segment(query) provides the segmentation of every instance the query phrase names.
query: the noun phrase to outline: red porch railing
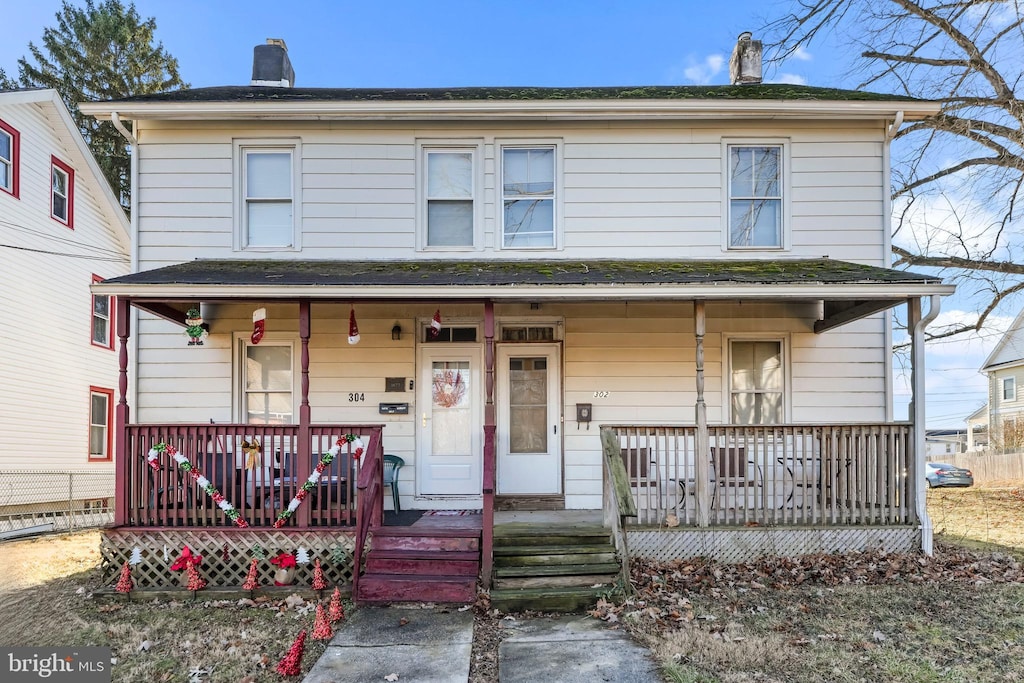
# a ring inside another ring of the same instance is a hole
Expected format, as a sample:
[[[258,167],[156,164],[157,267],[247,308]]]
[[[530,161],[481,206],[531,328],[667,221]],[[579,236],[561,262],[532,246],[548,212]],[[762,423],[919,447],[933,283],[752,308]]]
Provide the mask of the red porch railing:
[[[382,442],[377,438],[371,438],[365,452],[363,465],[358,475],[358,513],[356,519],[355,546],[353,556],[352,595],[358,598],[359,577],[361,572],[364,546],[369,532],[382,524],[383,506],[383,451]]]
[[[711,525],[761,526],[794,525],[860,526],[867,525],[904,525],[918,523],[913,501],[914,475],[911,453],[911,426],[908,422],[877,424],[795,425],[725,425],[708,427],[709,452],[698,455],[706,460],[698,467],[697,426],[605,426],[615,432],[630,481],[640,524],[662,524],[672,514],[683,525],[699,525],[698,498],[706,494]],[[702,486],[697,483],[700,470],[711,473]]]
[[[161,456],[155,470],[146,461],[151,447],[162,442],[173,447],[209,480],[250,526],[271,527],[307,480],[323,455],[343,436],[353,434],[362,438],[366,453],[381,452],[382,425],[310,425],[310,446],[300,443],[298,425],[198,424],[129,425],[115,493],[117,509],[125,527],[231,527],[235,525],[208,493],[202,489],[168,456]],[[329,527],[355,527],[357,518],[356,474],[359,468],[352,444],[347,441],[310,493],[284,524],[284,528]]]

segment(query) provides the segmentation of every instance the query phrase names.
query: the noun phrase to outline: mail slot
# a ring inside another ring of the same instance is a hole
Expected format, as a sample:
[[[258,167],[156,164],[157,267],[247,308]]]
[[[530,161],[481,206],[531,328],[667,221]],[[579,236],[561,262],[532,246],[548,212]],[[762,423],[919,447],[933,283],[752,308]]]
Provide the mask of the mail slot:
[[[409,403],[379,403],[379,414],[388,415],[404,415],[409,414]]]

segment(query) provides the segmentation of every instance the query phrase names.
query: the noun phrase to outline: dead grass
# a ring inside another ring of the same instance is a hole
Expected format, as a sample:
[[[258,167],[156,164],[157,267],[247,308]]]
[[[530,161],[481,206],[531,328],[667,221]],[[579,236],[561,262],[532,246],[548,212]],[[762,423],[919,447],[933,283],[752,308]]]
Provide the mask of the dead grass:
[[[113,669],[113,681],[180,682],[206,681],[245,682],[281,681],[273,669],[301,628],[312,629],[313,602],[289,607],[278,601],[268,601],[257,606],[239,606],[233,602],[104,603],[92,599],[91,592],[100,587],[98,531],[0,544],[0,550],[12,569],[12,581],[0,584],[0,644],[11,646],[67,644],[110,647],[117,662]],[[303,671],[308,671],[324,649],[324,644],[307,637]]]

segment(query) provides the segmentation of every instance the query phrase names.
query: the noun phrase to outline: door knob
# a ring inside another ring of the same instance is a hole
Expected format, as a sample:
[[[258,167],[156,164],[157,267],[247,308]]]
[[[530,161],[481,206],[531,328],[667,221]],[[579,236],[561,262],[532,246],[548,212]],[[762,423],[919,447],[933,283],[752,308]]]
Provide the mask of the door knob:
[[[427,422],[427,414],[424,412],[422,416],[422,426],[425,427]]]

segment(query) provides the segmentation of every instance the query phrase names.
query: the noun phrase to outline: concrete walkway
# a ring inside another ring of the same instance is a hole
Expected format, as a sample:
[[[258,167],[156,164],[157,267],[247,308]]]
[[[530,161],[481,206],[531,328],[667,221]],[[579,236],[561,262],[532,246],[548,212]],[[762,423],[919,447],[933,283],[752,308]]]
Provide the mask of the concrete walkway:
[[[387,607],[383,608],[360,608],[346,621],[305,679],[303,683],[361,683],[385,680],[385,676],[396,674],[398,683],[464,683],[468,680],[473,636],[473,614],[471,610],[461,612],[448,608]],[[549,618],[502,619],[502,627],[509,630],[499,647],[499,682],[504,683],[574,683],[578,681],[620,683],[658,683],[662,679],[646,649],[632,641],[623,631],[608,629],[604,623],[586,616],[569,615]]]

